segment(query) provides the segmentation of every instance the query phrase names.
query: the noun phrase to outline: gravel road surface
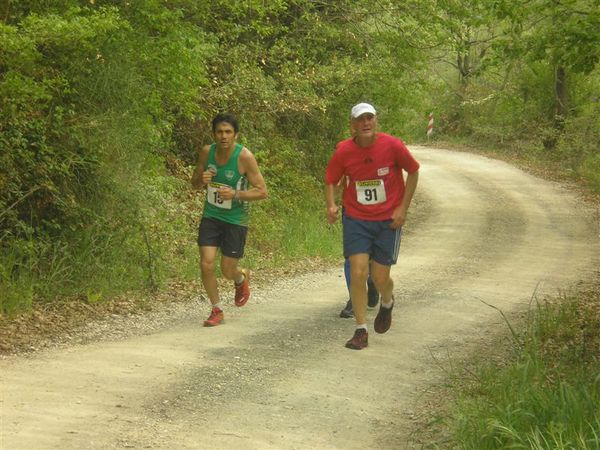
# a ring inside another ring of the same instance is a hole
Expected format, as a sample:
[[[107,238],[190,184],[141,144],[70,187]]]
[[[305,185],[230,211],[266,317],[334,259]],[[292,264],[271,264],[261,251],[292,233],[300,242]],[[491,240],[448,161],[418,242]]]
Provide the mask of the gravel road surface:
[[[597,215],[575,193],[557,183],[541,180],[505,163],[473,154],[413,146],[412,150],[422,165],[418,190],[404,235],[399,263],[392,268],[397,302],[391,331],[381,336],[371,330],[376,310],[369,311],[369,347],[361,351],[347,350],[343,343],[353,334],[353,321],[337,317],[347,297],[340,264],[325,271],[273,282],[269,287],[256,290],[245,308],[227,307],[225,325],[210,329],[200,326],[210,307],[199,302],[174,312],[178,319],[154,331],[113,338],[109,326],[103,339],[87,343],[50,348],[30,355],[7,356],[0,360],[0,449],[7,449],[277,449],[406,449],[415,447],[414,414],[423,393],[444,375],[434,355],[446,353],[459,355],[505,326],[499,313],[486,302],[509,313],[527,308],[533,295],[556,294],[589,277],[599,268],[600,232]]]

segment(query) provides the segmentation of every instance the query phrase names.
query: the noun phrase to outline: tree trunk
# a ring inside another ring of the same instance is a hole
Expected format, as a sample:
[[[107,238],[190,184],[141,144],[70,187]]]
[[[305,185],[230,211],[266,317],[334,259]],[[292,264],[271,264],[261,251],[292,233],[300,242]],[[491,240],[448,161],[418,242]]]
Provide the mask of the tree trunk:
[[[566,71],[562,65],[556,68],[555,87],[555,128],[558,130],[562,130],[566,118],[568,113],[568,108]]]
[[[543,139],[543,144],[545,148],[549,150],[554,149],[558,140],[564,129],[564,124],[568,114],[567,82],[566,71],[563,66],[558,66],[556,69],[554,86],[555,94],[555,101],[553,123],[553,127]]]

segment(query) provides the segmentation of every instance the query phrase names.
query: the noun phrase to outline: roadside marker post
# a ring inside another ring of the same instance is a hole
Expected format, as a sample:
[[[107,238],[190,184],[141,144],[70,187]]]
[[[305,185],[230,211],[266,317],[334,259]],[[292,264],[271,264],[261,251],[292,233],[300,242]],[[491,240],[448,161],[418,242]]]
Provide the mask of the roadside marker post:
[[[427,136],[428,141],[430,137],[433,132],[433,125],[434,121],[433,116],[433,112],[429,114],[428,118],[427,135]]]

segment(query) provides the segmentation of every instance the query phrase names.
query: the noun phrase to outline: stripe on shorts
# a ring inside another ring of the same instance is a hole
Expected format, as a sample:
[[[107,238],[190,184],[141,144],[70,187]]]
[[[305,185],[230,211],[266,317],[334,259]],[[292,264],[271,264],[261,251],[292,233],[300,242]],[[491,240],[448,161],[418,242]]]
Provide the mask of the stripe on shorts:
[[[401,235],[402,227],[398,227],[400,228],[397,228],[395,233],[394,248],[394,252],[393,257],[394,261],[396,261],[398,257],[401,240]]]

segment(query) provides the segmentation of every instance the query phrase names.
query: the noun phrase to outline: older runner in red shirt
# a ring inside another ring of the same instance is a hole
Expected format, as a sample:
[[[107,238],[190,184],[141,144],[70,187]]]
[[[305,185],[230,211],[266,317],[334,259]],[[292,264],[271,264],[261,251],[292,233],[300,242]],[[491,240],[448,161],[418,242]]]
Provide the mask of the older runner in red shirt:
[[[366,322],[367,292],[366,281],[369,274],[369,263],[371,259],[371,276],[381,296],[380,308],[374,322],[374,330],[379,333],[385,333],[391,326],[393,303],[393,282],[390,276],[391,265],[397,262],[402,227],[406,219],[408,209],[417,186],[419,165],[403,142],[397,138],[377,131],[377,114],[375,108],[367,103],[359,103],[352,108],[350,125],[353,137],[338,143],[335,152],[329,162],[325,175],[326,189],[327,218],[329,223],[334,223],[337,219],[339,209],[335,202],[335,187],[342,177],[347,176],[349,183],[343,193],[344,216],[343,221],[344,256],[349,258],[351,266],[351,299],[356,321],[356,329],[353,337],[346,342],[346,347],[359,350],[368,345],[368,332]],[[407,173],[405,183],[403,171]]]

